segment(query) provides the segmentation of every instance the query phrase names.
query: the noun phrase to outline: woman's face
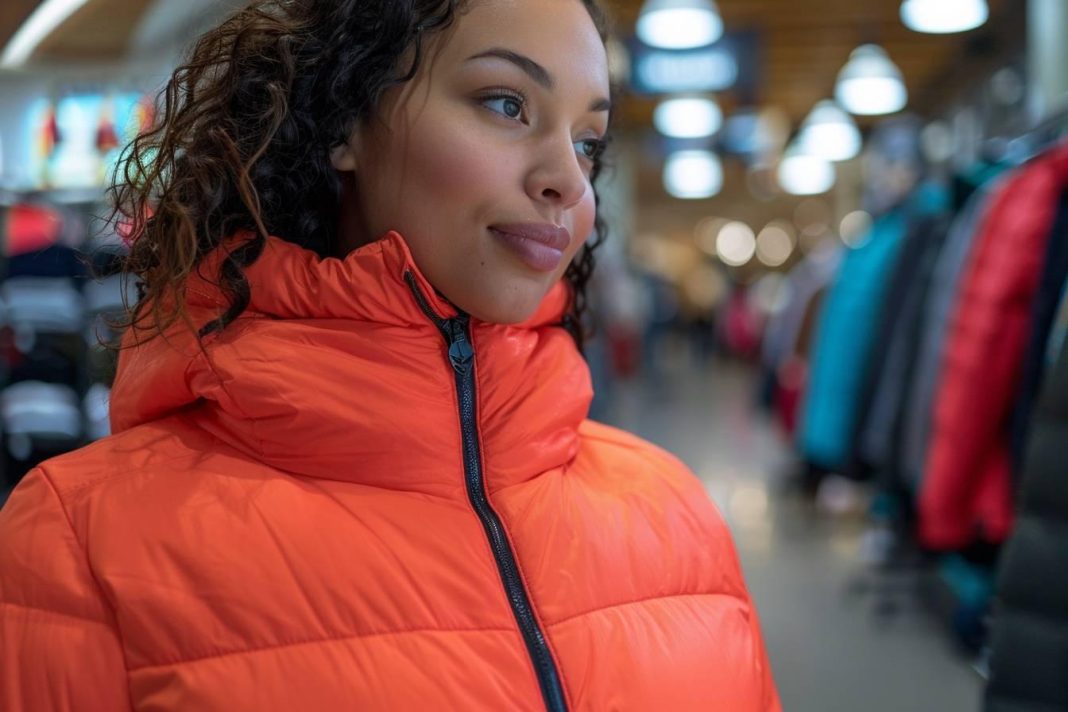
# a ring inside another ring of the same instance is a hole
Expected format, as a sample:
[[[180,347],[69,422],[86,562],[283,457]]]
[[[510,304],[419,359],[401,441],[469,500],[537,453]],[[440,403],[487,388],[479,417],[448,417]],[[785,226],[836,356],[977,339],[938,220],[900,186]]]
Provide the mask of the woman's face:
[[[352,172],[342,197],[342,241],[351,249],[395,230],[405,237],[417,265],[434,287],[457,306],[481,320],[513,324],[531,316],[550,287],[557,282],[594,227],[595,203],[589,176],[607,126],[609,81],[605,50],[594,23],[580,0],[471,0],[457,16],[454,25],[428,43],[426,55],[413,81],[388,90],[376,115],[359,128],[331,155],[335,169]]]

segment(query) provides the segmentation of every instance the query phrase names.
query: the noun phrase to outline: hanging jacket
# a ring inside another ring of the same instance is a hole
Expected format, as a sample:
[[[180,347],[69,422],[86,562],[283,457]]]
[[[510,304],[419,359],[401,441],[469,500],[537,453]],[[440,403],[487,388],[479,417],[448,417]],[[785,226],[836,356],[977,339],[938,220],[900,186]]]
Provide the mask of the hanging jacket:
[[[900,436],[904,395],[913,373],[917,353],[919,329],[934,267],[949,227],[949,219],[944,216],[920,219],[911,230],[894,278],[899,295],[884,313],[881,366],[873,375],[870,399],[864,408],[856,444],[855,460],[878,473],[883,484],[900,485],[895,444]]]
[[[1064,450],[1068,437],[1068,348],[1064,348],[1063,333],[1068,326],[1068,284],[1065,284],[1059,317],[1050,342],[1049,372],[1040,394],[1029,437],[1021,480],[1018,523],[1002,557],[997,587],[997,604],[991,635],[990,674],[984,709],[988,712],[1042,712],[1068,709],[1068,687],[1065,683],[1068,666],[1068,488],[1068,472],[1065,468]]]
[[[767,370],[775,372],[796,354],[800,334],[809,307],[815,296],[832,280],[840,265],[845,247],[836,239],[834,243],[821,243],[791,270],[786,276],[783,290],[788,297],[785,307],[773,313],[766,328],[761,351],[761,360]]]
[[[786,306],[773,314],[765,332],[761,355],[766,379],[766,395],[780,425],[791,439],[796,435],[797,415],[806,378],[808,349],[815,313],[818,313],[822,295],[838,270],[845,247],[837,240],[820,244],[788,273],[783,291],[787,296]]]
[[[919,349],[914,370],[907,388],[899,445],[900,473],[904,484],[913,494],[919,491],[932,426],[934,397],[941,373],[942,360],[950,320],[955,306],[964,269],[971,256],[979,226],[998,183],[988,183],[971,194],[953,223],[944,245],[938,255],[931,281],[931,289],[924,302]]]
[[[1042,273],[1032,309],[1030,338],[1026,347],[1020,387],[1013,407],[1011,440],[1013,473],[1019,472],[1023,461],[1023,453],[1027,441],[1034,404],[1046,370],[1047,343],[1057,310],[1063,285],[1068,277],[1068,188],[1059,197],[1055,222],[1043,261]]]
[[[880,381],[887,372],[890,378],[902,378],[891,374],[899,369],[900,357],[896,359],[892,345],[895,329],[903,320],[903,315],[909,308],[908,304],[926,248],[932,241],[931,234],[943,231],[939,223],[949,208],[950,195],[947,189],[935,181],[921,181],[900,207],[907,221],[906,232],[890,270],[878,312],[873,316],[874,324],[870,357],[864,367],[864,375],[858,389],[857,416],[850,439],[847,463],[842,473],[854,479],[865,480],[871,478],[885,464],[876,453],[867,452],[864,441],[865,431],[870,423],[883,432],[893,429],[885,410],[877,410],[884,405],[875,403]],[[890,388],[900,389],[900,383]]]
[[[800,452],[806,461],[820,468],[839,471],[845,466],[859,414],[858,409],[875,335],[875,322],[882,307],[888,280],[895,264],[905,235],[906,222],[901,212],[896,210],[882,216],[876,221],[864,243],[848,252],[824,302],[817,329],[811,361],[809,385],[804,399],[798,440]]]
[[[275,237],[247,273],[252,288],[249,311],[200,349],[181,330],[123,353],[112,398],[112,437],[46,462],[24,479],[0,515],[0,710],[115,710],[719,710],[737,712],[780,709],[754,611],[728,531],[699,481],[674,457],[630,435],[585,419],[591,395],[587,366],[559,323],[567,302],[566,286],[558,283],[529,322],[509,327],[469,320],[438,296],[416,269],[403,238],[393,233],[343,258],[325,260]],[[193,323],[205,323],[222,304],[216,290],[194,278],[188,290]]]
[[[1068,183],[1068,146],[1061,146],[1031,163],[1010,179],[995,196],[982,224],[973,255],[966,269],[949,333],[935,404],[934,422],[919,501],[920,538],[926,546],[936,549],[958,549],[978,539],[998,544],[1006,539],[1012,527],[1009,425],[1014,398],[1019,386],[1022,362],[1031,327],[1031,312],[1061,192]]]

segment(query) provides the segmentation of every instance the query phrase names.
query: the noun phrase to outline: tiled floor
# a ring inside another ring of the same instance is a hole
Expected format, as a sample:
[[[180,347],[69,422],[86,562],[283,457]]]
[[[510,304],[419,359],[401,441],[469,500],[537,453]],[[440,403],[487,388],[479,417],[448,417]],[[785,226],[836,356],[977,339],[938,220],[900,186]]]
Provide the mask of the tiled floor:
[[[777,431],[753,406],[755,385],[751,371],[734,364],[714,363],[699,371],[682,359],[666,365],[667,375],[655,389],[638,381],[618,388],[606,402],[608,420],[664,446],[684,459],[706,483],[709,492],[726,516],[734,532],[752,594],[759,609],[777,684],[786,712],[975,712],[979,710],[983,682],[934,616],[906,592],[901,612],[891,620],[877,618],[873,598],[857,592],[867,572],[860,558],[863,518],[833,519],[781,488],[781,474],[789,463],[789,453]]]

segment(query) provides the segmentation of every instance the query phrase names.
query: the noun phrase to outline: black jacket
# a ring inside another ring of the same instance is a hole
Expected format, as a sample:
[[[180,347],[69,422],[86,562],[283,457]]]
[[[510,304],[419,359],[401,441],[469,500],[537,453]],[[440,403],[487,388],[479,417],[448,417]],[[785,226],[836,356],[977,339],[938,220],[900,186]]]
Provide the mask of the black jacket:
[[[1043,272],[1032,310],[1032,331],[1022,372],[1018,400],[1013,413],[1012,426],[1012,445],[1014,474],[1018,473],[1022,465],[1035,399],[1046,371],[1046,344],[1059,303],[1063,284],[1068,276],[1068,190],[1061,195],[1059,208],[1045,257]]]
[[[1051,338],[1050,353],[1058,353],[1046,374],[1032,421],[1021,481],[1016,529],[1005,550],[998,582],[998,601],[992,635],[991,675],[986,697],[986,712],[1051,712],[1068,710],[1068,351],[1060,333],[1068,319],[1068,298],[1061,300],[1060,315]]]

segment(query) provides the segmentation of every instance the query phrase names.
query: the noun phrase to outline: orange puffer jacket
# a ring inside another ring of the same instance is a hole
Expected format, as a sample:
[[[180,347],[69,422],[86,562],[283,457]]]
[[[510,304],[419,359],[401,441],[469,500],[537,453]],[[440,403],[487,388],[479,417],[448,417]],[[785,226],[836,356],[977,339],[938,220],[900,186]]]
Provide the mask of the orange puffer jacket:
[[[43,464],[23,480],[0,515],[0,708],[6,711],[111,710],[390,710],[717,710],[740,712],[780,709],[756,618],[727,528],[698,481],[677,459],[637,438],[585,419],[591,392],[587,368],[559,321],[567,298],[563,283],[552,290],[534,319],[515,327],[469,321],[438,296],[416,269],[403,239],[394,233],[339,260],[326,259],[273,237],[250,272],[251,309],[202,350],[174,335],[123,353],[112,401],[113,436]],[[198,281],[190,286],[189,305],[200,323],[217,308],[218,294]]]

